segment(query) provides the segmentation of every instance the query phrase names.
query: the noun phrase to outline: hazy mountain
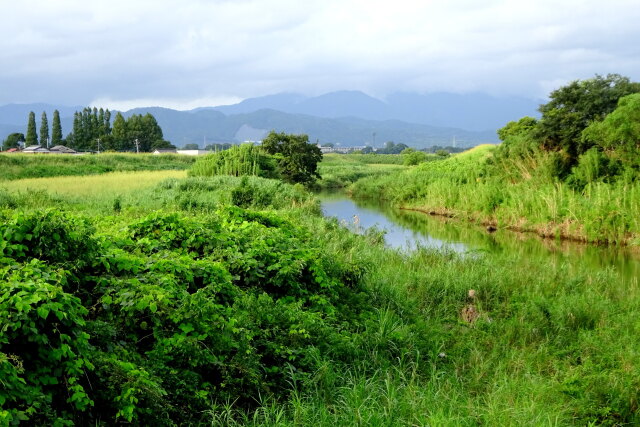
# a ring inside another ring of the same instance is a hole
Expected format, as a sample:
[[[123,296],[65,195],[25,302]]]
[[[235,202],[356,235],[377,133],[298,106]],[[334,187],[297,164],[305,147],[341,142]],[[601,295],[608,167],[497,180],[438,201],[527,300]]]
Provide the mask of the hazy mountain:
[[[53,117],[53,111],[57,109],[59,112],[61,117],[73,117],[73,113],[76,111],[80,111],[85,107],[77,106],[59,106],[48,104],[37,103],[33,104],[11,104],[0,106],[0,123],[24,126],[26,132],[26,128],[29,112],[34,111],[36,118],[36,123],[39,127],[42,112],[45,111],[50,125]]]
[[[471,130],[496,130],[512,120],[516,120],[526,115],[537,116],[537,109],[541,101],[518,97],[504,97],[500,98],[478,93],[472,94],[430,93],[432,94],[396,93],[390,95],[383,101],[357,91],[338,91],[314,97],[292,94],[280,94],[248,99],[234,105],[211,107],[226,114],[249,113],[264,109],[271,109],[294,114],[303,114],[329,118],[355,117],[373,120],[397,120],[434,126],[452,127]]]
[[[165,138],[180,146],[193,141],[201,146],[214,142],[238,142],[246,140],[259,140],[271,130],[283,131],[289,133],[307,133],[312,141],[339,143],[346,146],[372,144],[375,136],[376,146],[381,146],[387,141],[401,142],[416,147],[427,147],[433,145],[451,144],[454,137],[460,146],[471,146],[479,143],[498,142],[495,133],[491,131],[480,132],[415,124],[394,120],[376,121],[357,118],[341,118],[335,119],[306,115],[285,113],[280,111],[264,109],[249,113],[225,115],[215,110],[201,109],[192,113],[161,108],[139,108],[125,112],[125,116],[150,113],[154,115],[163,130]]]
[[[535,112],[534,102],[515,99],[508,101],[483,95],[478,96],[442,94],[429,95],[395,94],[383,101],[355,91],[340,91],[312,98],[294,94],[282,94],[249,99],[235,105],[183,111],[157,107],[139,108],[125,112],[124,115],[152,113],[162,128],[166,139],[179,146],[189,143],[197,143],[201,146],[214,142],[234,142],[260,139],[270,130],[308,134],[312,141],[339,143],[346,146],[372,144],[382,146],[387,140],[418,147],[451,144],[454,138],[460,146],[469,146],[485,142],[497,142],[495,130],[510,120]],[[12,132],[26,132],[26,124],[29,110],[35,112],[38,127],[41,112],[46,110],[51,124],[53,109],[61,111],[62,132],[66,136],[71,130],[73,112],[83,108],[35,104],[18,105],[13,104],[0,107],[0,139]],[[498,123],[495,127],[480,131],[485,123]],[[467,127],[475,130],[466,130],[455,123],[466,123]],[[258,108],[270,105],[278,108]],[[503,117],[496,120],[495,115]],[[437,122],[438,126],[428,124]]]

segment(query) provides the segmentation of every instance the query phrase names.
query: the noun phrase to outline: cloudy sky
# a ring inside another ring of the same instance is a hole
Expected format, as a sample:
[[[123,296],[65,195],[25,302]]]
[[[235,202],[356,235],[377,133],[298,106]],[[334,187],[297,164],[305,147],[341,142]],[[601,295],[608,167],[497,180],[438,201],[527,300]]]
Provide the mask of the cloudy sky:
[[[640,81],[640,0],[548,0],[526,1],[484,0],[393,0],[112,0],[108,1],[42,0],[0,0],[0,104],[42,102],[67,105],[95,105],[121,109],[155,105],[183,109],[236,102],[245,98],[281,92],[296,92],[313,96],[335,90],[360,90],[379,98],[396,91],[433,92],[484,92],[495,95],[515,95],[539,98],[569,80],[616,72]]]

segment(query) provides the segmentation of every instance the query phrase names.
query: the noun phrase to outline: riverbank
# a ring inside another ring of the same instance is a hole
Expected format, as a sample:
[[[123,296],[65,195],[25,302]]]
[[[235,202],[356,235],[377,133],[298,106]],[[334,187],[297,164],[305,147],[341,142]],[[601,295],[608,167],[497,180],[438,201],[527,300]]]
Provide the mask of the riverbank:
[[[491,161],[495,146],[482,146],[439,162],[427,163],[380,177],[366,177],[355,182],[347,189],[354,197],[380,199],[397,207],[450,216],[494,227],[531,232],[547,237],[561,238],[592,243],[610,243],[635,246],[640,245],[640,218],[637,214],[640,210],[640,184],[620,182],[613,183],[597,182],[589,184],[581,191],[575,190],[565,183],[553,180],[533,179],[510,182],[493,171]]]

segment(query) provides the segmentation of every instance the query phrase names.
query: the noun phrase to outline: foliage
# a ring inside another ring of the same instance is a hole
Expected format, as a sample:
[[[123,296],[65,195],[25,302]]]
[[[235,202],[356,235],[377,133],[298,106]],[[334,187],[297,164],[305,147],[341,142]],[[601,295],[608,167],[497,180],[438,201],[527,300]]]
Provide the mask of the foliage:
[[[640,150],[640,92],[620,98],[617,108],[605,117],[603,121],[599,122],[594,122],[583,131],[582,135],[582,139],[592,144],[597,144],[605,150],[609,152],[618,152],[626,161],[637,163],[639,159],[637,155]]]
[[[18,148],[20,142],[25,142],[25,139],[24,134],[20,133],[12,133],[7,136],[7,138],[3,141],[3,145],[2,149],[6,151],[7,150],[13,148]]]
[[[497,133],[501,141],[506,142],[512,138],[531,133],[536,127],[538,123],[537,119],[527,116],[526,116],[516,121],[512,121],[508,123],[502,128],[497,131]]]
[[[592,121],[601,121],[616,108],[619,99],[630,94],[640,92],[640,83],[631,82],[628,78],[615,74],[609,74],[605,77],[598,75],[591,79],[574,81],[550,93],[550,101],[540,107],[542,117],[537,128],[537,136],[545,149],[559,150],[564,149],[574,160],[591,147],[590,141],[581,138],[581,133]]]
[[[40,137],[39,139],[42,145],[46,147],[49,142],[49,127],[46,112],[43,111],[42,114],[41,118],[40,133]]]
[[[97,186],[95,193],[104,195],[101,211],[34,195],[33,203],[5,213],[1,223],[15,231],[21,223],[41,230],[28,255],[16,260],[17,251],[0,257],[0,331],[1,423],[96,425],[126,423],[138,425],[478,425],[638,425],[638,403],[637,283],[620,278],[612,267],[592,271],[583,258],[516,256],[508,252],[460,254],[423,249],[404,254],[381,246],[377,232],[357,237],[334,221],[321,219],[314,198],[301,187],[252,176],[225,176],[172,179],[130,197],[123,193],[120,212],[114,216],[114,195]],[[362,168],[406,170],[386,195],[404,186],[414,191],[424,189],[439,202],[446,195],[470,207],[493,203],[498,209],[521,204],[534,211],[546,205],[580,215],[583,208],[600,215],[607,192],[616,214],[599,218],[599,222],[633,220],[631,203],[640,197],[635,186],[616,193],[610,185],[600,181],[587,185],[582,209],[564,186],[509,188],[505,181],[488,186],[489,159],[495,147],[482,147],[461,155],[408,168],[399,165],[359,164]],[[327,156],[326,161],[345,170],[357,162],[350,156]],[[472,325],[459,314],[472,303],[480,314]],[[241,197],[235,199],[249,209],[230,205],[235,189]],[[56,232],[66,240],[50,250]],[[79,250],[88,253],[81,263],[73,261]],[[66,258],[50,257],[58,251],[70,253]],[[102,187],[125,187],[120,181]],[[29,259],[34,253],[49,259]],[[494,243],[497,235],[482,236]]]
[[[62,135],[62,131],[59,112],[58,110],[54,110],[53,114],[52,129],[51,142],[51,146],[61,145],[63,137]]]
[[[407,154],[403,154],[404,159],[403,160],[403,164],[408,166],[417,165],[427,161],[429,157],[425,152],[419,151],[414,151]]]
[[[266,153],[276,156],[278,163],[278,170],[283,179],[290,183],[301,183],[306,185],[313,184],[317,178],[320,178],[317,168],[318,163],[322,160],[323,155],[318,145],[310,144],[308,136],[303,134],[299,135],[280,133],[272,131],[262,140],[262,147]]]
[[[109,110],[85,107],[82,112],[74,112],[73,129],[66,139],[66,145],[79,151],[90,151],[98,149],[98,139],[101,139],[101,147],[106,147],[103,149],[111,149],[109,142],[109,136],[111,132],[110,118],[111,114]]]
[[[25,141],[27,146],[37,145],[38,143],[36,127],[35,118],[35,113],[30,111],[28,118],[27,132]]]
[[[397,144],[392,141],[387,141],[382,149],[378,149],[376,153],[383,154],[399,154],[409,147],[406,144],[402,143]]]
[[[248,175],[259,176],[267,178],[274,178],[278,177],[275,160],[264,153],[262,149],[251,144],[241,144],[226,150],[210,154],[204,157],[198,158],[190,172],[190,176],[205,176],[226,175],[237,176]]]
[[[169,142],[164,140],[163,133],[154,116],[148,113],[144,115],[134,114],[126,119],[120,112],[117,113],[111,126],[111,112],[107,110],[94,108],[86,108],[81,112],[76,112],[74,116],[73,131],[66,137],[66,143],[71,147],[80,151],[94,151],[98,149],[98,140],[100,140],[100,151],[126,151],[149,152],[155,149],[174,147]]]

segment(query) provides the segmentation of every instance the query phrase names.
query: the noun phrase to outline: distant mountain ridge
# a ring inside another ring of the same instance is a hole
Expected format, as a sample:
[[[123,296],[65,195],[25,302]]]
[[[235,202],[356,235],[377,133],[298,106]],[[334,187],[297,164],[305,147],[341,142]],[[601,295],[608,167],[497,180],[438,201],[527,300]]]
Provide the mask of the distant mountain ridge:
[[[420,148],[435,145],[450,145],[454,139],[461,146],[471,146],[481,143],[497,142],[496,130],[511,120],[515,120],[525,115],[536,115],[537,102],[523,98],[497,98],[482,94],[455,95],[446,93],[424,95],[398,92],[380,100],[357,91],[340,91],[313,97],[290,93],[284,93],[247,99],[235,105],[204,107],[188,111],[180,111],[158,107],[137,108],[122,113],[127,117],[133,114],[153,114],[162,128],[166,139],[179,146],[189,143],[197,143],[201,146],[215,142],[236,142],[261,139],[269,130],[308,134],[312,141],[338,143],[344,146],[371,145],[382,146],[387,140]],[[64,136],[71,131],[73,111],[81,111],[83,107],[56,106],[48,104],[10,104],[0,107],[0,140],[12,132],[26,132],[27,113],[34,110],[38,127],[41,112],[46,111],[51,124],[53,109],[60,110]]]
[[[479,131],[496,130],[512,120],[516,120],[526,115],[537,116],[537,108],[542,101],[519,97],[505,97],[501,98],[479,93],[463,94],[441,93],[419,94],[402,92],[394,93],[381,100],[358,91],[337,91],[314,97],[308,97],[298,94],[284,93],[255,98],[250,98],[233,105],[211,107],[207,108],[229,114],[251,113],[263,109],[271,109],[293,114],[302,114],[327,118],[356,117],[371,120],[395,120],[432,126],[448,127]]]

